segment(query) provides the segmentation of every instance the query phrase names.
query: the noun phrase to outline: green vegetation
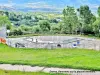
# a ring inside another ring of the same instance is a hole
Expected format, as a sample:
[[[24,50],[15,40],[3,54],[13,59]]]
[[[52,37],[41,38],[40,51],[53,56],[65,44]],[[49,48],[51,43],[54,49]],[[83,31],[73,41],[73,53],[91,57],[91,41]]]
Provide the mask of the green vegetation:
[[[43,33],[44,32],[50,31],[50,25],[49,21],[43,20],[44,21],[39,21],[39,25]]]
[[[11,23],[9,19],[8,18],[8,17],[0,15],[0,26],[4,26],[3,25],[7,26],[7,29],[11,29]]]
[[[16,71],[12,71],[0,70],[0,75],[65,75],[63,74],[53,74],[49,73],[37,72],[22,72]]]
[[[55,49],[51,50],[43,49],[30,49],[24,48],[26,49],[21,48],[23,49],[12,48],[2,44],[0,44],[0,63],[3,64],[1,63],[5,64],[3,63],[7,64],[5,63],[10,64],[19,64],[30,65],[34,66],[36,65],[41,66],[56,67],[71,68],[85,69],[92,70],[96,70],[100,71],[100,52],[92,50],[80,49]]]
[[[68,6],[62,11],[62,14],[50,13],[43,13],[35,12],[37,13],[26,12],[28,13],[20,12],[15,12],[1,11],[0,14],[2,15],[6,15],[4,16],[0,16],[1,17],[0,19],[0,23],[1,25],[3,21],[5,25],[8,21],[9,18],[9,24],[11,21],[11,25],[7,24],[7,29],[10,29],[11,31],[9,35],[11,36],[15,35],[13,36],[32,34],[73,34],[80,35],[78,34],[85,35],[90,35],[98,37],[100,36],[100,5],[98,8],[97,12],[98,16],[95,16],[91,11],[88,5],[83,5],[85,6],[79,6],[81,7],[76,10],[74,7]],[[8,18],[7,20],[7,16]],[[6,22],[4,22],[5,20]]]
[[[68,34],[69,33],[70,34],[77,33],[78,23],[79,25],[78,20],[78,18],[76,14],[75,9],[72,7],[66,6],[68,7],[63,10],[64,19],[64,23],[62,27],[61,28],[62,33]]]

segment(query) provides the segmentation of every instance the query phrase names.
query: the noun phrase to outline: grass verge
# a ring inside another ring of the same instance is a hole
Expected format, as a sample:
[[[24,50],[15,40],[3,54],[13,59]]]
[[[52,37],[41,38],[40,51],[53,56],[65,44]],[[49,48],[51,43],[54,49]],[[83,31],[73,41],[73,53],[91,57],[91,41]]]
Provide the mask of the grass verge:
[[[2,44],[0,44],[0,63],[3,64],[21,64],[25,65],[38,66],[55,67],[69,68],[82,69],[100,71],[100,52],[98,51],[91,50],[81,49],[56,49],[52,50],[42,49],[23,49],[25,48],[20,49],[16,48],[12,48]]]

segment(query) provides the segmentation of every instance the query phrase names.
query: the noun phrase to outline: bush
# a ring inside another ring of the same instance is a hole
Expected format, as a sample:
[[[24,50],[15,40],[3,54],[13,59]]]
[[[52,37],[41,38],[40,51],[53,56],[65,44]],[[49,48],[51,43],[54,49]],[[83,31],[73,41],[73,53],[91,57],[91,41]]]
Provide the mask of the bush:
[[[16,36],[17,35],[23,35],[23,33],[21,29],[14,29],[13,31],[9,33],[10,37],[12,35]]]
[[[40,22],[39,20],[39,25],[43,33],[44,32],[50,31],[51,27],[49,21],[47,20],[41,20]]]
[[[58,33],[59,35],[60,31],[60,27],[57,25],[51,27],[51,32],[56,33]]]
[[[33,26],[33,30],[32,28],[34,34],[35,33],[38,34],[36,33],[41,33],[41,30],[39,26]]]

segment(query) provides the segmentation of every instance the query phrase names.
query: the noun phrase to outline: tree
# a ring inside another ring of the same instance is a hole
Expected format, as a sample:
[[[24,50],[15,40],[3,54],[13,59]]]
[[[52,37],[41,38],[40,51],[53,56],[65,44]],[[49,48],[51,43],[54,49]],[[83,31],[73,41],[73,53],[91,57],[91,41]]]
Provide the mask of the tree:
[[[99,17],[100,17],[100,7],[99,5],[98,10],[97,12]]]
[[[33,26],[33,32],[36,33],[40,33],[41,31],[40,27],[38,26]]]
[[[59,23],[58,25],[53,25],[51,28],[51,32],[54,33],[58,33],[58,35],[61,31]]]
[[[100,34],[100,17],[98,18],[97,18],[95,22],[93,24],[93,30],[95,34],[96,35],[100,35],[99,32]]]
[[[80,18],[80,22],[82,25],[81,29],[82,27],[81,32],[84,33],[92,33],[93,32],[92,25],[96,19],[94,15],[92,14],[90,8],[89,10],[89,6],[85,5],[86,6],[81,6],[78,10]]]
[[[63,19],[64,24],[63,25],[62,29],[64,33],[72,33],[72,34],[76,32],[78,23],[78,18],[76,13],[74,7],[67,6],[63,11],[64,18]]]
[[[24,31],[29,31],[30,30],[29,26],[22,25],[21,24],[19,28],[23,30]]]
[[[4,13],[3,11],[2,11],[0,11],[0,15],[2,15],[3,17]]]
[[[23,33],[21,29],[15,29],[9,34],[12,35],[16,35],[14,36],[18,35],[16,36],[20,35],[23,35]]]
[[[0,15],[0,26],[7,26],[7,30],[8,28],[10,31],[11,27],[11,23],[9,19],[8,18],[8,17]]]
[[[21,29],[18,29],[17,31],[17,35],[23,35],[23,33]]]
[[[51,29],[49,21],[45,20],[40,20],[39,23],[40,27],[43,32],[47,31],[51,31],[49,30]]]

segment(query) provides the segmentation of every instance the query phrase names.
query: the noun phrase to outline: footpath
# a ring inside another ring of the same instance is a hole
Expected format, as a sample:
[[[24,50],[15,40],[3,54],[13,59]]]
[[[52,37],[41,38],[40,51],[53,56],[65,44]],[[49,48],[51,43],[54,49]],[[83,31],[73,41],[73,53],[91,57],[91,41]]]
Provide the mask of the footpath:
[[[17,71],[28,72],[38,72],[42,71],[40,72],[53,73],[62,73],[74,75],[100,75],[100,71],[94,71],[86,70],[74,69],[64,68],[60,68],[50,67],[52,68],[46,67],[33,66],[23,65],[18,65],[4,64],[0,64],[0,69],[5,70]]]

